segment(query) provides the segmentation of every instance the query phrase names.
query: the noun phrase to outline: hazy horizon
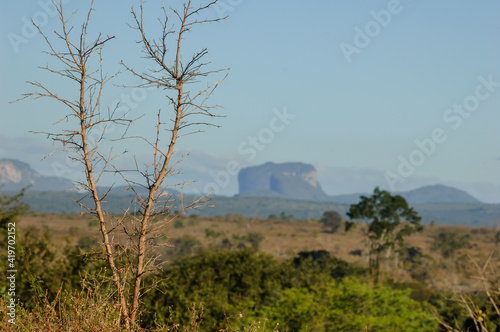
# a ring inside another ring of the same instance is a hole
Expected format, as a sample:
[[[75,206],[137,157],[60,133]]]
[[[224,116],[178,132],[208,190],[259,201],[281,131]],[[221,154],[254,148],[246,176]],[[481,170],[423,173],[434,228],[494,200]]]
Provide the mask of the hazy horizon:
[[[272,162],[298,161],[314,165],[325,192],[332,195],[370,190],[375,184],[398,192],[437,182],[465,190],[482,201],[500,203],[500,153],[494,142],[500,142],[500,68],[499,64],[500,44],[496,36],[500,30],[500,2],[474,3],[470,2],[436,3],[420,1],[376,1],[365,3],[319,1],[312,5],[294,0],[284,3],[241,1],[221,1],[222,7],[212,12],[213,17],[230,16],[224,22],[208,25],[186,37],[188,51],[207,46],[212,69],[231,67],[227,80],[214,95],[213,102],[224,106],[222,112],[226,117],[213,121],[222,128],[208,128],[205,133],[187,136],[180,141],[179,149],[196,154],[185,165],[185,177],[199,179],[201,188],[214,177],[209,174],[223,171],[232,159],[242,167]],[[55,131],[51,125],[64,115],[64,110],[55,104],[39,100],[9,104],[23,93],[33,91],[25,81],[41,81],[67,96],[72,93],[67,84],[36,68],[51,63],[43,40],[28,24],[29,16],[37,20],[48,35],[59,26],[52,9],[43,1],[12,2],[2,13],[0,50],[2,79],[0,93],[3,120],[0,124],[0,158],[15,158],[33,163],[40,160],[54,148],[44,135],[31,135],[28,131]],[[104,51],[105,69],[111,74],[119,69],[119,60],[142,69],[148,64],[141,58],[137,33],[125,24],[131,22],[130,8],[136,1],[127,0],[117,3],[96,1],[91,30],[117,36]],[[144,116],[130,133],[149,135],[154,133],[154,118],[159,107],[168,110],[162,91],[123,89],[110,85],[103,98],[103,107],[123,106],[134,117]],[[58,153],[40,163],[40,171],[46,175],[61,175],[72,179],[79,176],[66,154]],[[126,166],[133,154],[141,157],[145,147],[139,140],[112,145],[129,152],[118,162]],[[146,18],[152,23],[147,29],[155,29],[159,3],[146,3]],[[80,8],[80,15],[87,10],[80,2],[66,0],[68,13]],[[114,84],[134,83],[130,76],[122,73],[115,79]],[[235,178],[220,191],[225,195],[235,194]],[[64,166],[65,174],[57,174],[57,163]]]
[[[228,156],[209,155],[196,151],[190,151],[189,156],[183,161],[182,174],[175,178],[188,182],[194,181],[196,182],[184,188],[186,194],[199,193],[208,193],[208,188],[215,190],[214,194],[231,197],[238,194],[238,175],[231,175],[224,171],[225,164],[239,159]],[[338,168],[321,165],[313,165],[316,169],[318,182],[325,193],[331,196],[367,193],[371,193],[376,186],[391,191],[386,185],[383,170],[347,168]],[[486,183],[476,183],[446,182],[436,178],[412,177],[410,181],[405,182],[396,192],[403,192],[431,185],[445,185],[462,190],[473,196],[484,203],[500,204],[500,186]],[[45,176],[60,176],[74,181],[81,178],[83,173],[80,172],[78,167],[60,167],[65,162],[63,158],[54,158],[41,161],[35,159],[29,160],[20,158],[8,158],[27,162],[36,171]],[[118,178],[109,177],[101,184],[104,186],[113,185],[124,185],[125,183]],[[288,162],[303,162],[297,160]],[[257,165],[247,165],[246,168]]]

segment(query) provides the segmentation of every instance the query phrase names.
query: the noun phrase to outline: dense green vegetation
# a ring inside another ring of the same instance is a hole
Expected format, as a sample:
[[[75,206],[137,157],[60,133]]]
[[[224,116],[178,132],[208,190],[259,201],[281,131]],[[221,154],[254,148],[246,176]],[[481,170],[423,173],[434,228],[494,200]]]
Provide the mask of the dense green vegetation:
[[[410,290],[396,290],[386,286],[372,287],[364,277],[364,271],[353,267],[342,261],[330,256],[327,252],[304,252],[293,260],[280,262],[271,256],[257,253],[249,249],[234,251],[205,252],[199,255],[182,259],[164,273],[167,284],[165,293],[155,292],[146,298],[148,308],[152,308],[159,323],[168,323],[162,319],[168,316],[168,306],[173,305],[173,313],[179,323],[187,324],[191,318],[190,309],[193,303],[203,303],[205,318],[201,324],[202,330],[208,331],[215,326],[221,328],[226,324],[225,315],[244,312],[243,317],[233,324],[232,328],[242,328],[264,318],[270,328],[278,326],[287,331],[360,331],[367,325],[371,331],[436,331],[436,323],[430,310],[410,298]],[[152,321],[154,317],[148,317],[147,321]]]
[[[461,307],[457,304],[446,299],[451,295],[432,292],[420,283],[407,284],[389,281],[373,287],[365,270],[333,257],[327,252],[303,252],[292,259],[282,261],[248,248],[239,250],[203,251],[197,254],[181,256],[163,272],[161,279],[163,283],[147,293],[143,300],[145,304],[141,319],[143,327],[162,329],[166,326],[190,326],[193,322],[193,308],[197,310],[195,321],[201,331],[218,331],[227,327],[229,316],[232,329],[236,331],[258,323],[261,331],[274,331],[275,326],[281,331],[362,331],[366,326],[369,331],[437,331],[438,324],[433,312],[438,312],[441,318],[451,324],[457,316],[465,324]],[[71,305],[77,306],[88,305],[84,280],[80,277],[79,272],[87,273],[86,281],[102,271],[98,264],[89,264],[85,257],[75,253],[78,248],[73,246],[62,248],[63,255],[55,259],[55,252],[49,248],[50,235],[43,235],[29,245],[40,249],[30,251],[18,264],[27,272],[19,277],[19,296],[22,306],[18,311],[18,321],[43,309],[44,303],[51,303],[59,297],[70,298],[64,308],[71,311]],[[105,284],[101,281],[99,289],[94,289],[96,302],[106,298]],[[116,314],[111,311],[104,315],[108,321],[99,321],[101,325],[111,324]],[[36,268],[28,268],[37,261]],[[487,305],[486,298],[481,302]]]

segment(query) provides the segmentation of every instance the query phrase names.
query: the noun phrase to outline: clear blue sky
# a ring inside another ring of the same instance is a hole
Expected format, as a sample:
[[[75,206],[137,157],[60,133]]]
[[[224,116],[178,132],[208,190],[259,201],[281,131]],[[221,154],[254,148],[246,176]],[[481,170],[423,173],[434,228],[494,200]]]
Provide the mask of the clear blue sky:
[[[223,113],[228,116],[215,122],[223,127],[210,129],[204,134],[187,137],[181,144],[181,148],[237,160],[245,166],[267,162],[301,161],[324,167],[349,167],[372,169],[401,176],[401,157],[407,161],[413,153],[414,169],[408,177],[431,177],[450,182],[500,184],[500,85],[482,86],[478,77],[500,83],[500,2],[496,1],[359,1],[301,1],[223,0],[224,8],[210,15],[230,14],[229,19],[194,32],[187,40],[188,47],[205,46],[209,48],[213,68],[231,67],[230,75],[212,100],[224,106]],[[42,102],[7,103],[30,89],[25,80],[41,80],[65,92],[67,87],[63,81],[51,78],[35,68],[50,61],[41,51],[46,49],[41,36],[31,36],[15,50],[8,36],[23,36],[23,17],[49,18],[43,28],[47,33],[57,28],[57,20],[45,14],[38,1],[2,3],[0,32],[1,88],[0,157],[9,157],[14,137],[16,146],[33,146],[44,137],[29,136],[28,131],[47,131],[62,113],[58,105]],[[117,70],[120,59],[138,67],[144,66],[144,60],[139,60],[138,35],[125,24],[131,23],[130,6],[139,1],[113,1],[96,0],[93,29],[116,36],[105,52],[105,60],[110,72]],[[132,110],[133,114],[154,114],[163,101],[159,94],[151,93]],[[429,139],[436,128],[447,138],[428,154],[419,154],[415,141]],[[269,137],[270,122],[276,113],[285,111],[296,116]],[[475,109],[464,116],[452,111],[453,104],[461,104],[467,99]],[[161,1],[146,2],[148,20],[154,23]],[[128,91],[111,88],[104,100],[108,105]],[[146,117],[137,124],[136,133],[152,132],[153,125]],[[86,11],[88,1],[67,1],[67,9]],[[252,147],[249,136],[259,136],[266,142],[259,141],[261,152]],[[141,154],[140,144],[129,143],[129,151]],[[473,99],[478,88],[482,100]],[[130,80],[126,74],[117,83]],[[357,50],[346,57],[346,49]]]

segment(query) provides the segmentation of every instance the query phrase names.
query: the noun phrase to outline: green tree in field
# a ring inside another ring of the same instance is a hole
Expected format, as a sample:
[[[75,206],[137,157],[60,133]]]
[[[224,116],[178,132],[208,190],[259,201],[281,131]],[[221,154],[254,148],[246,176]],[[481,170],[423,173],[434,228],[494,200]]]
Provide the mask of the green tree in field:
[[[352,219],[358,219],[366,222],[368,226],[366,233],[370,248],[369,253],[370,257],[369,261],[370,271],[374,279],[375,283],[378,283],[381,270],[381,265],[384,254],[389,258],[395,245],[402,245],[406,237],[417,231],[421,231],[424,227],[420,224],[421,218],[413,208],[411,208],[403,197],[398,195],[392,196],[389,192],[381,190],[376,186],[373,193],[370,197],[361,196],[361,201],[357,204],[352,204],[347,215]],[[356,224],[352,221],[347,221],[345,226],[347,231]]]
[[[329,229],[329,232],[334,233],[339,229],[342,223],[342,216],[336,211],[325,211],[323,214],[322,218],[320,220],[324,227],[325,228]]]

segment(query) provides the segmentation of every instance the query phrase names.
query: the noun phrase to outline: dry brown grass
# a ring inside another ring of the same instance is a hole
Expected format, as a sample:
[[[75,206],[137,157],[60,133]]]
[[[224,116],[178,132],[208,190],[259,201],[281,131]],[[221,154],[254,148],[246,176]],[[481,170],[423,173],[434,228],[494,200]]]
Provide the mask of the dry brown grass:
[[[279,258],[291,258],[301,251],[326,250],[337,257],[360,266],[367,266],[367,255],[368,251],[362,227],[357,227],[352,231],[346,233],[342,228],[335,234],[325,233],[321,224],[315,220],[294,221],[251,219],[236,215],[228,218],[220,217],[207,218],[199,217],[194,218],[186,217],[181,218],[183,227],[169,226],[168,237],[171,241],[184,236],[190,236],[200,241],[203,248],[207,248],[225,238],[236,244],[235,238],[244,236],[251,232],[264,234],[264,238],[260,244],[260,250]],[[418,247],[426,257],[424,269],[428,275],[427,285],[436,290],[446,290],[452,284],[466,290],[471,290],[477,288],[469,278],[472,268],[463,258],[466,253],[474,258],[480,259],[499,248],[495,241],[495,230],[486,227],[476,228],[460,226],[427,225],[422,232],[410,236],[407,241],[408,246]],[[19,226],[20,230],[33,226],[48,227],[51,231],[56,242],[63,243],[68,240],[76,245],[78,238],[86,236],[98,239],[97,227],[89,224],[93,219],[90,215],[63,215],[34,213],[20,217]],[[456,232],[460,235],[469,234],[471,247],[457,251],[452,257],[444,259],[439,252],[431,250],[434,235],[441,231]],[[386,275],[399,280],[410,280],[410,276],[401,264],[395,265],[387,264]],[[220,234],[217,238],[206,237],[205,229],[210,229]],[[362,250],[362,256],[351,254],[355,250]]]

